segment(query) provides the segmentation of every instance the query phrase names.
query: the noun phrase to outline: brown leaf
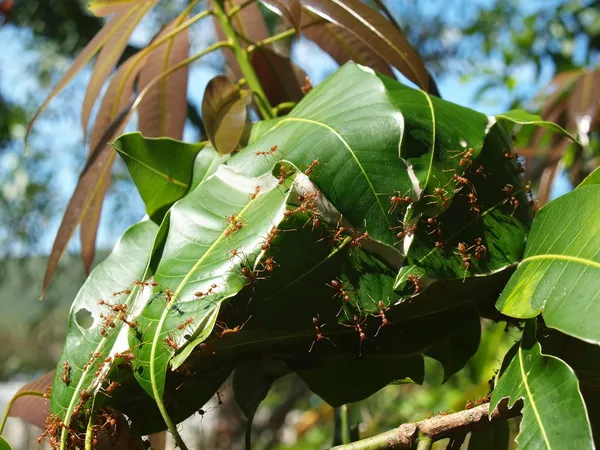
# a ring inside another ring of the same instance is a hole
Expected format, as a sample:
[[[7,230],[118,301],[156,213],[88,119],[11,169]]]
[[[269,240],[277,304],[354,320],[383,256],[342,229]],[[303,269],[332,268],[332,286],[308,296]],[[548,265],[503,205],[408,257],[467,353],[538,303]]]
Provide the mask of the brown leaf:
[[[304,7],[313,13],[343,28],[355,36],[385,61],[395,67],[409,79],[426,91],[438,96],[437,87],[433,79],[426,69],[420,57],[413,47],[409,44],[404,35],[396,26],[388,21],[376,10],[358,0],[301,0]]]
[[[264,90],[268,100],[271,105],[277,105],[284,102],[297,102],[304,96],[300,87],[304,82],[306,73],[287,58],[268,48],[264,47],[257,47],[251,54],[251,62]]]
[[[286,19],[295,29],[297,37],[300,38],[302,14],[302,6],[299,0],[260,0],[265,6]]]
[[[244,130],[247,114],[247,106],[250,100],[250,96],[243,92],[225,76],[217,76],[208,83],[204,95],[202,105],[202,116],[208,137],[215,148],[221,154],[228,154],[235,150]]]
[[[597,118],[600,104],[600,71],[590,71],[580,77],[574,87],[570,99],[568,107],[568,114],[570,122],[575,123],[579,137],[584,147],[589,140],[588,134],[595,123]]]
[[[40,396],[32,395],[28,395],[17,398],[13,404],[9,412],[9,417],[21,418],[24,422],[42,429],[44,428],[46,417],[50,410],[49,400]],[[47,393],[48,388],[53,384],[54,371],[50,371],[21,387],[15,395],[28,391],[37,392],[41,394]]]
[[[89,158],[67,207],[52,248],[47,266],[42,289],[43,296],[61,258],[78,225],[85,223],[87,228],[81,230],[82,252],[85,256],[84,266],[89,271],[95,250],[90,250],[90,246],[95,244],[95,236],[99,215],[98,211],[99,207],[94,201],[95,196],[104,194],[106,181],[110,174],[115,155],[109,143],[124,127],[131,114],[131,95],[133,88],[133,83],[139,69],[135,55],[122,65],[113,77],[103,98],[92,133]],[[95,207],[93,212],[87,216],[91,206]]]
[[[140,59],[137,55],[133,55],[119,69],[112,79],[104,96],[97,115],[90,141],[90,156],[95,149],[102,145],[110,148],[110,142],[123,132],[126,121],[114,129],[112,134],[108,136],[104,133],[110,128],[121,111],[126,110],[131,103],[135,79],[146,61],[147,56]],[[94,258],[97,233],[102,211],[103,202],[111,180],[112,166],[115,159],[115,152],[108,151],[109,156],[106,161],[107,166],[102,171],[102,175],[95,180],[96,186],[86,210],[83,214],[80,224],[80,236],[82,260],[86,274],[89,274]]]
[[[138,127],[142,134],[149,137],[165,136],[175,139],[182,139],[184,127],[187,116],[187,89],[189,68],[186,66],[169,75],[149,89],[139,106],[138,117]],[[185,29],[149,53],[147,60],[141,69],[139,77],[138,90],[142,90],[154,78],[189,57],[189,29]],[[179,16],[161,31],[157,37],[163,36],[188,18],[185,16]]]
[[[334,59],[338,64],[342,65],[351,60],[363,65],[370,67],[379,72],[394,78],[395,76],[389,64],[369,47],[353,34],[341,27],[331,23],[324,23],[302,30],[306,37],[314,42]]]
[[[88,64],[94,56],[110,38],[127,20],[127,15],[123,16],[117,15],[109,20],[80,53],[69,69],[58,82],[41,106],[37,110],[28,126],[25,138],[25,147],[27,144],[27,139],[36,120],[42,111],[47,107],[51,100],[59,94],[79,71]]]
[[[82,125],[85,135],[92,108],[106,80],[113,71],[127,44],[130,36],[135,28],[146,14],[156,3],[156,1],[138,5],[116,14],[116,17],[121,17],[126,19],[106,42],[95,61],[91,77],[87,87],[82,109]]]

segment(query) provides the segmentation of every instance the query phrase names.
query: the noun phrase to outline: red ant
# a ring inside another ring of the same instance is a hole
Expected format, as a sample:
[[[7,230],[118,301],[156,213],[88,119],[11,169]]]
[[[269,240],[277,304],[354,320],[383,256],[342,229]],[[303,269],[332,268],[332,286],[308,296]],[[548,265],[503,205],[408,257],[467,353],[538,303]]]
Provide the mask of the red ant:
[[[506,196],[510,197],[514,187],[512,184],[506,184],[502,189],[502,193],[503,191],[506,195]]]
[[[384,302],[380,300],[377,305],[379,310],[378,314],[377,314],[381,319],[381,324],[378,329],[374,336],[375,338],[379,334],[380,330],[391,323],[388,319],[385,313],[386,312],[391,308],[389,306],[386,308]]]
[[[513,210],[511,214],[511,216],[513,216],[520,204],[519,200],[516,197],[512,196],[509,201],[512,206],[513,206]]]
[[[461,157],[459,164],[461,166],[465,166],[469,167],[470,166],[472,162],[471,157],[473,156],[474,150],[472,147],[464,151],[457,154],[457,155],[450,157],[452,158]]]
[[[419,281],[421,277],[417,277],[413,275],[408,275],[408,280],[413,284],[414,288],[414,292],[415,294],[419,292],[420,292],[421,288],[420,289]]]
[[[435,244],[435,248],[442,248],[444,247],[444,243],[440,241],[435,241],[434,246]]]
[[[263,265],[264,269],[265,270],[269,272],[273,272],[274,268],[274,266],[278,266],[278,265],[274,260],[272,257],[270,257],[266,259]]]
[[[197,297],[204,297],[212,294],[215,289],[217,289],[218,285],[214,283],[213,283],[207,291],[207,292],[198,291],[194,293],[194,296]]]
[[[466,277],[466,272],[470,269],[471,265],[470,259],[472,254],[468,253],[471,248],[467,248],[466,244],[461,242],[457,246],[458,254],[461,258],[463,264],[464,264],[465,268],[465,272],[464,277]]]
[[[488,394],[483,397],[479,399],[472,401],[468,401],[465,406],[465,409],[471,409],[475,407],[489,402],[490,400],[490,394]]]
[[[482,238],[475,238],[475,243],[472,248],[474,249],[474,255],[477,260],[481,260],[483,258],[487,255],[487,250],[486,246],[481,242],[483,242]]]
[[[70,384],[70,375],[71,369],[68,362],[66,360],[63,364],[63,375],[62,380],[66,386],[69,386]]]
[[[164,340],[164,341],[168,346],[174,350],[178,350],[179,348],[178,344],[177,343],[172,337],[168,335]]]
[[[310,79],[307,75],[305,78],[305,84],[302,88],[301,86],[301,90],[303,93],[305,95],[312,90],[313,87]]]
[[[120,386],[120,383],[116,382],[118,381],[114,381],[110,383],[110,384],[106,389],[106,394],[110,396],[114,391],[116,388]]]
[[[439,187],[438,187],[434,189],[434,194],[430,194],[425,196],[428,197],[439,197],[441,202],[441,206],[444,208],[448,206],[448,200],[446,196],[448,195],[447,191]],[[436,204],[437,202],[438,201],[434,201],[427,204]]]
[[[331,284],[325,284],[329,287],[338,291],[338,292],[334,294],[334,298],[338,296],[342,298],[347,302],[351,300],[351,298],[348,294],[349,291],[346,290],[341,280],[337,279],[333,279],[335,280],[331,280]]]
[[[408,205],[412,203],[413,201],[412,197],[407,194],[411,191],[409,190],[406,194],[402,196],[397,193],[399,195],[394,195],[390,197],[390,199],[391,205],[389,211],[388,209],[388,214],[393,214],[396,209],[399,205],[404,204]]]
[[[257,195],[259,194],[261,189],[260,186],[256,186],[254,192],[250,194],[250,199],[252,200],[256,199]]]
[[[415,223],[414,225],[408,226],[402,225],[399,227],[395,227],[391,228],[392,230],[400,228],[402,228],[402,231],[398,232],[396,236],[397,240],[400,241],[404,239],[405,237],[413,235],[417,229],[417,225]]]
[[[430,235],[434,233],[435,233],[437,237],[441,237],[442,231],[441,233],[440,223],[438,219],[434,217],[428,217],[426,221],[427,224],[432,227],[432,232],[431,230],[428,234]]]
[[[474,187],[470,181],[466,178],[455,173],[444,187],[453,182],[456,182],[457,187],[454,191],[454,193],[458,193],[464,186],[468,186],[471,190],[472,192],[476,192]]]
[[[487,176],[483,165],[479,165],[473,172],[474,173],[481,176],[485,179]]]
[[[358,316],[354,315],[353,318],[354,323],[353,325],[343,324],[342,325],[347,327],[354,328],[357,332],[359,335],[359,357],[363,356],[362,355],[362,344],[365,339],[367,339],[366,333],[364,331],[361,325],[365,322],[361,323]]]
[[[256,152],[255,156],[264,156],[265,158],[270,155],[272,155],[278,150],[278,146],[277,145],[273,145],[270,149],[269,151],[262,151]]]
[[[309,166],[308,164],[306,171],[305,169],[305,174],[306,176],[310,176],[315,166],[319,164],[319,160],[317,159],[315,159]]]
[[[221,333],[217,333],[219,337],[223,337],[225,335],[239,332],[251,318],[253,316],[249,316],[243,324],[230,329],[226,325],[224,326],[217,323],[216,325],[220,327],[222,329]]]
[[[177,330],[184,330],[185,328],[193,323],[194,319],[190,317],[191,318],[188,318],[184,321],[179,324],[177,328],[179,329]]]
[[[508,151],[506,152],[505,152],[503,156],[504,156],[505,159],[510,160],[513,158],[513,154],[509,151]]]
[[[269,250],[272,242],[276,237],[280,231],[277,227],[274,227],[269,233],[266,240],[262,245],[262,250],[265,251]]]
[[[127,295],[131,294],[132,291],[130,289],[126,289],[121,291],[115,292],[112,295],[112,296]],[[102,304],[101,302],[100,304]]]
[[[477,198],[473,193],[469,193],[468,195],[467,193],[468,202],[470,206],[470,209],[476,213],[478,216],[480,213],[480,205],[477,205]]]
[[[321,331],[321,327],[326,325],[327,324],[319,325],[319,321],[318,316],[317,317],[313,317],[312,320],[315,330],[316,335],[316,339],[313,341],[309,350],[309,354],[312,350],[315,344],[320,341],[324,339],[327,339],[335,348],[336,346],[331,339],[323,335]]]
[[[364,232],[363,234],[353,240],[352,239],[351,246],[360,246],[360,242],[364,239],[369,238],[369,236],[370,236],[368,232]]]
[[[280,176],[278,179],[278,184],[280,185],[284,183],[287,178],[288,175],[286,170],[284,166],[282,166],[284,165],[280,166]]]

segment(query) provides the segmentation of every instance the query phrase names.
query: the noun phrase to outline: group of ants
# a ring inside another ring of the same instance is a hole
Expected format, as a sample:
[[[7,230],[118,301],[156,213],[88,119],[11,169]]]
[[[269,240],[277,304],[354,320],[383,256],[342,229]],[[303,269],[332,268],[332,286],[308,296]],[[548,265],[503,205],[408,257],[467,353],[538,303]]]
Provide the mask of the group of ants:
[[[434,188],[434,193],[428,196],[444,208],[448,205],[450,195],[448,188],[455,195],[466,188],[470,191],[465,195],[471,210],[478,216],[481,212],[474,186],[466,176],[470,174],[487,177],[483,165],[472,168],[474,148],[468,148],[453,157],[460,157],[459,166],[465,170],[460,174],[454,173],[446,185]],[[269,231],[260,249],[267,255],[259,268],[251,268],[243,264],[239,269],[248,286],[266,278],[266,273],[272,273],[278,265],[267,253],[281,229],[274,227]],[[113,303],[101,298],[99,305],[110,309],[108,314],[100,313],[102,324],[100,335],[104,338],[110,329],[115,329],[117,319],[135,330],[139,325],[128,317],[128,308],[126,303]],[[67,428],[69,442],[74,446],[83,444],[85,435],[67,427],[58,415],[49,415],[45,429],[38,442],[47,438],[52,448],[60,448],[60,429]],[[305,224],[312,223],[313,230],[321,226],[321,220],[316,203],[319,193],[298,195],[299,206],[284,211],[284,217],[288,218],[301,213],[308,215],[309,219]],[[454,254],[460,257],[466,273],[471,267],[472,257],[479,261],[487,256],[487,250],[482,238],[476,238],[473,244],[469,245],[463,242],[457,244]],[[339,246],[360,247],[362,241],[370,237],[367,231],[361,234],[353,230],[348,230],[338,222],[336,228],[329,235],[332,245]],[[337,315],[346,310],[346,304],[351,304],[353,293],[341,279],[337,278],[325,284],[334,291],[333,298],[342,300],[342,306]],[[97,443],[98,433],[101,429],[116,431],[117,414],[109,407],[100,411],[97,416],[103,423],[93,427],[93,443]],[[389,197],[390,204],[388,215],[404,210],[414,202],[409,192],[403,194],[397,192]],[[359,358],[362,354],[362,342],[368,339],[365,329],[367,318],[354,314],[351,324],[340,324],[355,330],[359,338]],[[429,217],[424,220],[429,235],[434,235],[433,248],[444,248],[439,218]],[[158,286],[168,305],[174,305],[176,294],[155,281],[137,281],[131,287],[154,288]],[[335,343],[323,333],[318,315],[311,320],[316,335],[307,352],[311,353],[318,342],[326,339],[336,348]],[[391,324],[385,313],[391,309],[381,300],[376,303],[378,312],[370,316],[380,319],[380,324],[374,337],[378,335],[381,329]],[[224,233],[227,238],[243,228],[244,224],[235,213],[225,218],[228,224]],[[505,202],[513,207],[512,215],[519,206],[513,185],[507,183],[502,190],[506,197]],[[230,328],[225,323],[217,321],[217,337],[239,332],[252,316],[240,325]],[[402,228],[395,236],[399,242],[417,232],[417,223],[407,225],[403,224],[392,229]],[[106,358],[103,362],[108,363],[117,360],[129,365],[135,357],[129,350]],[[87,390],[80,390],[80,400],[70,417],[77,418],[90,395]],[[210,296],[218,290],[218,285],[214,283],[206,291],[194,291],[194,297],[198,299]],[[71,368],[66,360],[63,364],[62,382],[68,387],[71,382]],[[408,275],[407,279],[412,286],[414,296],[421,291],[420,277]],[[169,334],[162,341],[172,350],[179,351],[179,343]],[[81,368],[84,372],[101,357],[100,352],[91,352],[89,361]],[[107,387],[102,389],[108,397],[120,384],[116,381],[108,381]],[[282,164],[277,184],[282,185],[290,174]],[[180,332],[193,324],[194,319],[190,316],[176,327]],[[308,178],[320,161],[316,159],[303,170]],[[269,151],[256,152],[257,156],[269,157],[279,150],[275,144]],[[487,396],[474,402],[468,402],[467,409],[490,400]],[[132,294],[132,289],[128,288],[113,293],[113,297]],[[254,200],[261,193],[258,185],[250,195],[250,200]],[[229,252],[232,258],[243,256],[236,248]],[[529,182],[525,187],[529,201],[533,202]],[[516,155],[506,151],[505,159],[516,159]],[[100,377],[104,363],[95,373],[96,378]],[[44,396],[49,399],[51,391],[50,387]],[[518,163],[519,172],[523,172],[522,166]]]

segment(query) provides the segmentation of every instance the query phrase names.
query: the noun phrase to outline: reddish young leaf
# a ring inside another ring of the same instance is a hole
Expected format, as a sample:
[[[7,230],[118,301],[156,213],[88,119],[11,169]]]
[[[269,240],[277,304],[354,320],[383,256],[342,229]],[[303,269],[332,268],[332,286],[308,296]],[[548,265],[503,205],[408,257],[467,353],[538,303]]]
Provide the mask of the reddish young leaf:
[[[103,47],[95,61],[91,78],[87,87],[82,109],[82,125],[85,135],[92,108],[105,82],[114,69],[128,42],[129,38],[133,31],[142,19],[147,13],[156,3],[155,1],[135,6],[127,10],[117,13],[115,17],[126,17],[125,21],[113,34]]]
[[[217,76],[208,83],[204,95],[202,105],[202,116],[208,137],[215,148],[220,154],[228,154],[235,150],[244,130],[247,114],[247,106],[250,100],[250,96],[242,91],[225,76]]]
[[[277,105],[284,102],[298,102],[303,96],[300,86],[304,84],[306,73],[289,59],[266,47],[257,47],[251,54],[251,62],[262,85],[268,100],[271,105]]]
[[[300,38],[302,14],[302,6],[299,0],[260,0],[265,6],[286,19],[295,29],[297,37]]]
[[[431,76],[427,71],[420,57],[413,47],[409,44],[404,35],[396,26],[388,21],[376,10],[358,0],[301,0],[304,7],[315,14],[343,28],[354,35],[386,62],[395,67],[409,79],[426,91],[438,96],[437,86]]]
[[[162,79],[161,81],[150,88],[139,105],[138,118],[138,126],[143,135],[150,137],[166,136],[175,139],[181,139],[187,115],[187,88],[189,67],[185,66]],[[152,79],[189,57],[189,29],[185,29],[172,38],[149,53],[146,63],[142,66],[139,77],[138,89],[141,91]],[[188,17],[182,16],[177,18],[160,32],[158,37],[164,36]]]
[[[388,63],[352,33],[337,25],[332,23],[323,23],[304,29],[303,32],[307,38],[313,41],[322,49],[330,55],[338,64],[342,65],[351,60],[363,65],[370,67],[379,72],[394,78],[395,76]]]

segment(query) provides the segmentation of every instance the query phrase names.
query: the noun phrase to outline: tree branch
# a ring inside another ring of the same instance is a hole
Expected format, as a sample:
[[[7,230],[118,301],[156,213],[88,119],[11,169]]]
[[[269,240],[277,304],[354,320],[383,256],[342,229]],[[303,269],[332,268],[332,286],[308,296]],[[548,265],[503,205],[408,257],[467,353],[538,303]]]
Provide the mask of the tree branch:
[[[331,450],[371,450],[396,449],[413,449],[417,442],[437,441],[445,438],[463,436],[472,431],[486,426],[491,421],[515,417],[521,414],[522,401],[518,401],[510,410],[504,400],[499,404],[498,408],[491,413],[491,417],[488,420],[489,403],[452,414],[440,415],[414,423],[404,424],[395,429],[349,444],[335,447]]]

